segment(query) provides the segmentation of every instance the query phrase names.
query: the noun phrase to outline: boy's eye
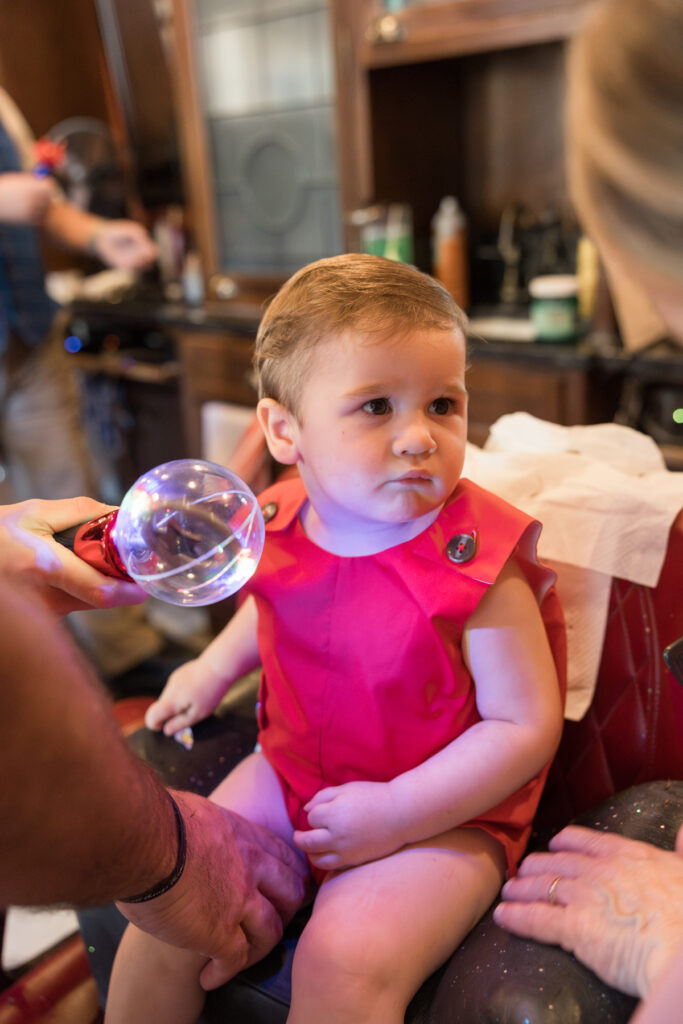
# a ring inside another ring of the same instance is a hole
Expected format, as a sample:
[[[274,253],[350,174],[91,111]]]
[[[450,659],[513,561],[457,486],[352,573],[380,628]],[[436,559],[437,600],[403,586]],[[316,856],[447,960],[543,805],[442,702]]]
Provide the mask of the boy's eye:
[[[390,411],[391,407],[388,399],[384,398],[376,398],[368,401],[362,406],[363,410],[375,416],[380,416],[385,415]]]
[[[455,404],[452,399],[445,397],[440,397],[433,401],[430,406],[430,412],[431,412],[437,415],[448,415],[453,411]]]

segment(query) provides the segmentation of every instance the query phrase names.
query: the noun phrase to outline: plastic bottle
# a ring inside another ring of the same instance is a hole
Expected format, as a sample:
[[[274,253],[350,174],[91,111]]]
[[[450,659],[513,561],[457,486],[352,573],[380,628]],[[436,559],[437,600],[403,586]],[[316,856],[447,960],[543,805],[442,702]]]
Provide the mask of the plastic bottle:
[[[467,247],[467,229],[465,216],[456,198],[452,196],[446,196],[441,199],[439,207],[432,220],[433,266],[433,275],[450,293],[461,308],[467,309],[469,305],[469,273]]]
[[[205,296],[204,280],[199,252],[189,250],[185,257],[182,274],[182,285],[185,302],[189,305],[198,306],[203,303]]]
[[[578,281],[578,308],[579,316],[583,322],[592,320],[595,312],[600,272],[599,258],[597,249],[592,241],[583,234],[579,239],[577,247],[577,266],[576,270]]]

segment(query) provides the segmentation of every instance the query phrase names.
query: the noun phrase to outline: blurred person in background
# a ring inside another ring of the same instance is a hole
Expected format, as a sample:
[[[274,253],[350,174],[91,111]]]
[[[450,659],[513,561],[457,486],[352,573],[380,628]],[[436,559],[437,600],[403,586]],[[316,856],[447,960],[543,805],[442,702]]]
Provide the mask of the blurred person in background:
[[[42,235],[67,248],[95,257],[110,267],[141,270],[156,261],[157,248],[142,225],[130,220],[106,220],[80,209],[62,195],[52,177],[34,174],[34,140],[26,121],[7,93],[0,89],[0,460],[7,468],[7,486],[14,501],[31,497],[59,498],[98,493],[81,424],[79,391],[63,348],[64,332],[58,305],[47,295],[41,251]],[[115,676],[161,651],[165,640],[146,622],[141,608],[74,615],[69,622],[81,645],[104,677]]]

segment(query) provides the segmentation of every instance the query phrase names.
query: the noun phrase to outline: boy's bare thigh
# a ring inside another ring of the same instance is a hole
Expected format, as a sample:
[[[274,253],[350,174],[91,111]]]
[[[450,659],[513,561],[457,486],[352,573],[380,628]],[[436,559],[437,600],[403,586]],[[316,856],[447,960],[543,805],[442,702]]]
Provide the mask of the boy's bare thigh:
[[[323,949],[331,940],[343,958],[343,950],[358,951],[371,970],[390,970],[392,977],[401,983],[408,999],[426,977],[444,962],[492,903],[504,879],[506,865],[503,847],[481,829],[456,829],[407,847],[388,857],[328,875],[316,896],[311,920],[306,928],[301,949],[304,959],[311,940]],[[293,847],[293,828],[287,813],[283,793],[276,773],[262,754],[255,752],[242,761],[210,795],[215,802],[273,831]]]
[[[262,753],[254,752],[241,761],[212,792],[210,799],[225,808],[233,811],[250,821],[268,828],[279,836],[294,849],[293,838],[294,829],[289,819],[281,786],[276,773]]]
[[[388,857],[340,872],[330,873],[317,895],[309,928],[323,938],[333,930],[336,934],[332,944],[337,942],[353,956],[354,948],[360,950],[370,969],[391,971],[392,977],[406,989],[407,1000],[420,985],[453,951],[492,903],[503,881],[506,867],[504,852],[501,845],[480,829],[456,829],[405,848]]]

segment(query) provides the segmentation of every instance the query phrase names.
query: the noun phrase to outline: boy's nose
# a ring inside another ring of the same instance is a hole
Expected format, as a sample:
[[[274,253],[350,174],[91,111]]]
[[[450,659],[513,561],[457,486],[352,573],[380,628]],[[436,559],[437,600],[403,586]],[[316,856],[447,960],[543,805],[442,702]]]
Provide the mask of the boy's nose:
[[[413,421],[408,423],[396,434],[393,445],[393,454],[398,455],[417,455],[430,454],[436,450],[436,444],[428,425],[425,421]]]

